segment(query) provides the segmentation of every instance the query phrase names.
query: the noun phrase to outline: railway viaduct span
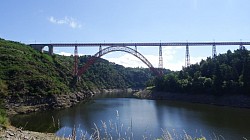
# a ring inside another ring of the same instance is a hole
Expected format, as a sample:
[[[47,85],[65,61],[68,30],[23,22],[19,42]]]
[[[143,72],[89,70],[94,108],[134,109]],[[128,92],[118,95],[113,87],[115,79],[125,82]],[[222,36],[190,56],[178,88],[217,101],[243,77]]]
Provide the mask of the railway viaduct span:
[[[186,48],[185,63],[185,67],[189,67],[190,63],[189,47],[194,46],[211,46],[212,48],[212,57],[214,57],[217,55],[216,50],[216,46],[239,46],[239,49],[244,49],[246,45],[250,45],[250,42],[168,42],[166,43],[58,43],[36,44],[29,44],[31,47],[41,52],[43,52],[43,48],[47,46],[49,48],[48,53],[53,56],[53,48],[56,47],[74,47],[74,70],[73,74],[76,76],[79,76],[83,74],[88,68],[90,66],[95,62],[95,60],[108,53],[116,51],[120,51],[129,53],[133,55],[139,59],[149,67],[152,71],[158,75],[162,75],[161,70],[163,68],[162,47],[173,46],[185,46]],[[159,47],[159,62],[158,69],[154,68],[152,64],[140,53],[137,51],[137,47],[141,47],[139,46],[152,46]],[[78,47],[99,47],[99,51],[91,57],[87,63],[81,68],[78,68]]]

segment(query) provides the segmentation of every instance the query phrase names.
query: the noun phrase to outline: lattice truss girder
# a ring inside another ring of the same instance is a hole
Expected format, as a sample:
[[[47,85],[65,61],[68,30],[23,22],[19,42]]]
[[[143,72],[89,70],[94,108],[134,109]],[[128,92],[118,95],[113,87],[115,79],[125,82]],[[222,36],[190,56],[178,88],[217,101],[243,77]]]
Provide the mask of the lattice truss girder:
[[[151,70],[158,75],[159,75],[159,73],[153,66],[142,54],[135,50],[129,47],[125,46],[111,46],[103,49],[99,48],[100,50],[96,54],[92,56],[84,66],[78,70],[78,74],[77,75],[79,76],[86,72],[86,71],[96,60],[102,56],[111,52],[120,51],[129,53],[133,55],[139,59],[151,69],[149,70]]]

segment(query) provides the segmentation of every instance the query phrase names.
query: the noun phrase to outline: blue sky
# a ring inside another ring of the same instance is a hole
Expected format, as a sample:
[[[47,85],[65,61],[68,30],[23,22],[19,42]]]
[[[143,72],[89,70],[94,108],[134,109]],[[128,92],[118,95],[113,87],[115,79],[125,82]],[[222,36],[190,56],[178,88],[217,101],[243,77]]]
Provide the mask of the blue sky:
[[[23,1],[19,0],[1,0],[0,17],[1,17],[0,26],[0,37],[5,39],[19,41],[26,43],[72,42],[159,42],[214,41],[250,41],[250,0],[70,0],[35,0],[27,0]],[[164,67],[173,70],[180,70],[185,63],[184,61],[185,51],[184,47],[163,47],[163,57]],[[136,58],[128,54],[119,52],[115,52],[104,56],[103,58],[128,67],[147,67],[141,62]],[[191,63],[195,63],[206,57],[211,56],[211,47],[190,47]],[[138,50],[156,67],[158,67],[158,47],[138,47]],[[79,53],[91,55],[97,52],[99,48],[79,48]],[[73,48],[55,48],[55,53],[67,55],[73,53]],[[225,53],[228,49],[235,50],[238,46],[229,47],[221,46],[217,46],[217,53]]]

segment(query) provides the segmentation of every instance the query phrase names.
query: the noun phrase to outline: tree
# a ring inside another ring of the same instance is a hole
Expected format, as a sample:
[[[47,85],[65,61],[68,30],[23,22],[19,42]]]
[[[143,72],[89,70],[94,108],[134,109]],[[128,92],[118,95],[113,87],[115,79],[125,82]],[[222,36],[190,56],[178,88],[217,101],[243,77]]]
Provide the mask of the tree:
[[[242,79],[243,84],[244,92],[249,94],[250,96],[250,57],[246,58],[246,59],[243,66]]]
[[[194,93],[192,92],[201,93],[205,92],[208,93],[220,94],[245,93],[250,93],[250,52],[243,48],[244,49],[237,50],[232,53],[229,49],[226,54],[219,54],[216,58],[212,58],[208,57],[206,60],[202,60],[199,64],[190,65],[189,67],[185,68],[178,72],[172,73],[164,76],[164,78],[159,81],[158,85],[160,85],[162,90],[163,88],[165,91],[176,92],[189,92]]]

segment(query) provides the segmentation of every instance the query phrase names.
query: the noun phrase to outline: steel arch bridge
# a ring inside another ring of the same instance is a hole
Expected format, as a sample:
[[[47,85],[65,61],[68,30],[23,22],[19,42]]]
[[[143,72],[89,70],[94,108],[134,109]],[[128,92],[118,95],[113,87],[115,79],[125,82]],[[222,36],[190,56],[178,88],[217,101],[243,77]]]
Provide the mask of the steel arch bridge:
[[[79,76],[80,76],[85,73],[90,66],[94,63],[95,63],[96,60],[104,55],[108,54],[109,53],[118,51],[125,52],[131,54],[139,59],[145,64],[149,67],[149,69],[157,75],[161,75],[161,74],[160,70],[157,69],[153,67],[153,65],[140,53],[136,50],[126,46],[112,46],[102,49],[100,45],[99,53],[98,51],[95,55],[91,56],[91,57],[84,66],[79,69],[78,70],[76,75]]]
[[[186,46],[185,61],[185,67],[189,67],[190,65],[190,60],[189,47],[192,46],[212,46],[212,58],[217,57],[216,46],[232,46],[239,45],[239,49],[244,49],[246,45],[250,45],[250,42],[243,42],[239,41],[241,42],[176,42],[154,43],[57,43],[35,44],[26,44],[37,50],[43,53],[43,49],[46,45],[48,48],[48,53],[53,56],[53,48],[56,47],[75,47],[74,60],[73,76],[79,76],[83,74],[88,68],[91,65],[99,58],[104,55],[111,52],[117,51],[121,51],[129,53],[133,55],[138,58],[150,68],[150,70],[160,76],[164,73],[162,73],[163,64],[162,51],[162,47],[173,46]],[[137,51],[137,46],[159,46],[159,66],[158,64],[159,69],[155,69],[152,65],[143,55],[138,52]],[[78,52],[77,47],[98,47],[99,45],[99,51],[95,55],[91,57],[87,63],[82,68],[78,69]],[[131,46],[135,46],[135,49],[130,48],[128,47],[133,47]],[[102,46],[106,47],[108,48],[103,49],[102,50]]]

